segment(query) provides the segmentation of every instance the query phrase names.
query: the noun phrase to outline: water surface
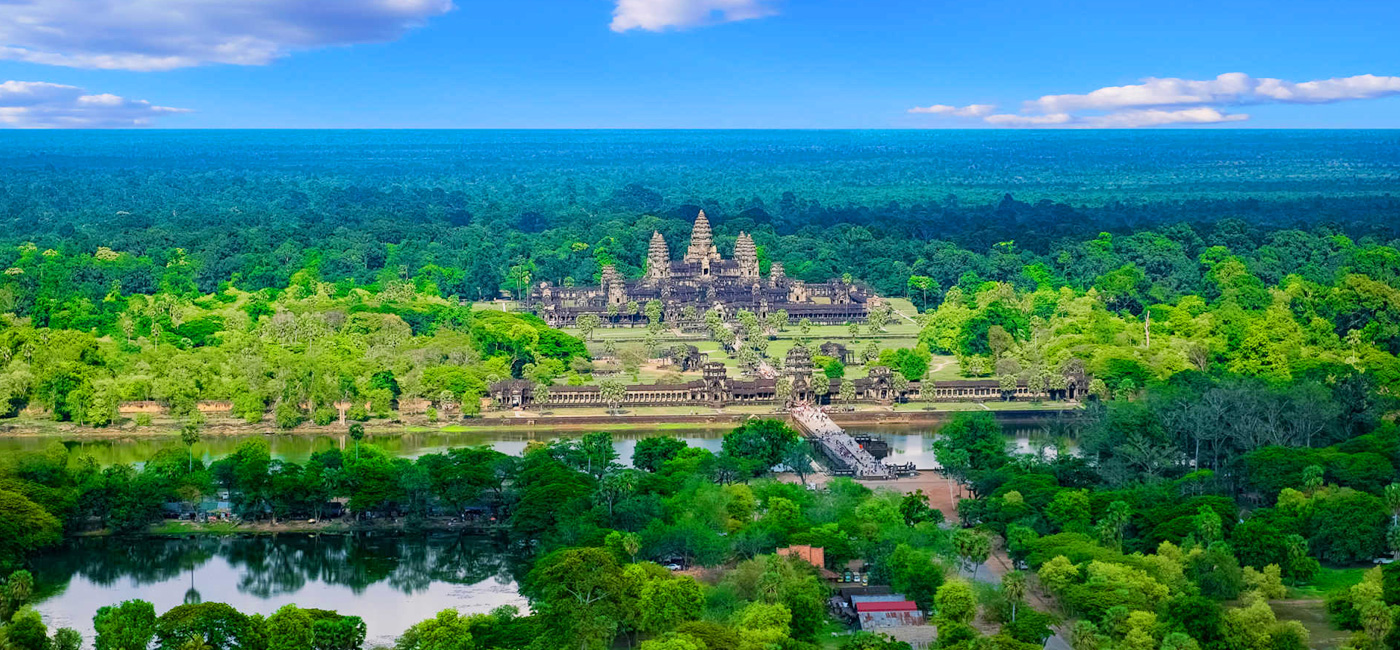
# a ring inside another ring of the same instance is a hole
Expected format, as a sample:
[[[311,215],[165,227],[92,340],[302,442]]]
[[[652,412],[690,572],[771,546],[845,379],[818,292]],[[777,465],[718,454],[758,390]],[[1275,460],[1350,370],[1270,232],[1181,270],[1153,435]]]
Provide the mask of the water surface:
[[[507,454],[519,456],[530,442],[578,436],[583,434],[521,429],[514,430],[433,431],[371,436],[360,444],[376,446],[396,456],[413,458],[457,447],[485,445]],[[194,447],[195,455],[207,462],[229,455],[243,442],[256,438],[268,441],[273,458],[303,463],[315,452],[338,448],[350,450],[354,443],[342,435],[275,434],[247,434],[230,436],[208,436]],[[937,438],[937,425],[890,425],[869,424],[848,426],[849,433],[872,435],[886,440],[890,445],[889,462],[899,464],[913,462],[919,468],[937,468],[930,444]],[[63,442],[73,450],[90,455],[100,464],[140,464],[163,448],[185,449],[174,432],[168,436],[115,437],[110,439],[71,439]],[[660,435],[679,437],[692,446],[719,452],[726,428],[614,432],[614,446],[622,463],[629,465],[638,439]],[[1030,417],[1024,420],[1003,422],[1009,444],[1018,453],[1033,453],[1046,441],[1038,418]],[[39,451],[52,442],[54,437],[0,437],[0,453],[11,451]]]
[[[245,613],[269,615],[286,604],[334,610],[363,618],[367,627],[367,646],[390,645],[404,629],[449,607],[464,613],[485,613],[506,604],[528,609],[511,574],[511,556],[498,544],[480,537],[454,534],[414,535],[357,533],[332,535],[294,534],[175,538],[79,538],[34,559],[33,566],[40,602],[36,607],[50,627],[71,627],[81,632],[89,648],[94,636],[92,618],[98,608],[131,599],[149,600],[159,614],[185,602],[224,602]]]

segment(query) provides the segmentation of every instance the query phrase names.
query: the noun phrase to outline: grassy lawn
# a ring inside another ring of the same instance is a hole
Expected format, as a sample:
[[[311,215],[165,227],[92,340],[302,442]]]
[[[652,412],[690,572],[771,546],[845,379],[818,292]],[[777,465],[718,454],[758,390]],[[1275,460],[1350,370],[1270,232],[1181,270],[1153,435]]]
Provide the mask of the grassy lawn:
[[[242,532],[237,525],[231,522],[221,522],[199,523],[186,521],[166,520],[151,527],[149,533],[156,535],[210,534],[215,535],[228,535]]]
[[[609,341],[621,343],[628,342],[635,342],[640,343],[646,339],[648,329],[644,327],[599,327],[593,331],[591,338],[587,341],[591,346],[596,345],[601,349],[603,343]],[[703,336],[696,334],[680,334],[674,329],[663,329],[657,335],[657,339],[664,344],[677,341],[693,341],[703,339]],[[582,338],[580,331],[571,327],[567,327],[560,330],[571,335]]]
[[[1066,407],[1063,403],[1049,402],[1038,404],[1027,402],[1013,402],[989,401],[984,403],[974,402],[928,402],[914,401],[895,405],[894,410],[898,412],[921,412],[931,408],[936,411],[969,411],[984,410],[993,411],[1016,410],[1062,410]]]
[[[1326,612],[1324,602],[1316,598],[1306,600],[1286,600],[1274,601],[1270,603],[1280,621],[1289,620],[1298,620],[1309,631],[1309,647],[1321,650],[1328,650],[1341,647],[1349,640],[1351,633],[1343,630],[1338,630],[1332,626]]]
[[[1311,584],[1289,588],[1289,598],[1312,599],[1323,598],[1329,593],[1352,586],[1361,582],[1364,572],[1371,567],[1360,567],[1338,568],[1324,566],[1318,572]]]
[[[948,380],[955,380],[964,379],[961,374],[960,370],[960,366],[956,358],[951,356],[934,356],[930,362],[930,371],[929,376],[933,381]]]
[[[624,407],[618,416],[625,422],[625,418],[631,416],[723,415],[774,414],[776,407],[770,404],[744,404],[727,406],[721,409],[703,405]],[[606,416],[611,415],[606,407],[568,407],[566,408],[547,408],[550,417],[573,417]],[[537,410],[531,410],[517,415],[512,411],[490,411],[482,414],[482,420],[540,417],[541,413]],[[444,431],[466,430],[472,427],[449,425],[440,429]]]
[[[471,303],[471,309],[475,311],[521,311],[521,305],[515,301],[497,300],[499,301],[477,301]]]

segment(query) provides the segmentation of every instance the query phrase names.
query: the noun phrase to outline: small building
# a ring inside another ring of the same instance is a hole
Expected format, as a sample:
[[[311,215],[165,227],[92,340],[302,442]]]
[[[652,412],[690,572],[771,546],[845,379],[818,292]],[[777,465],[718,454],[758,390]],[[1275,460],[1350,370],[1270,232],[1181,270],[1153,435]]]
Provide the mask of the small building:
[[[791,557],[800,559],[819,569],[824,568],[825,564],[824,548],[805,545],[794,545],[792,546],[776,549],[775,553],[780,556]]]
[[[838,343],[829,341],[824,343],[819,346],[819,355],[836,359],[844,365],[853,365],[854,361],[854,355],[845,345]]]
[[[888,628],[923,625],[927,622],[924,612],[920,610],[915,602],[908,600],[871,600],[854,602],[854,605],[859,625],[862,630],[874,630]]]
[[[697,346],[684,344],[673,347],[666,359],[678,372],[699,372],[708,361],[708,355],[700,351]]]

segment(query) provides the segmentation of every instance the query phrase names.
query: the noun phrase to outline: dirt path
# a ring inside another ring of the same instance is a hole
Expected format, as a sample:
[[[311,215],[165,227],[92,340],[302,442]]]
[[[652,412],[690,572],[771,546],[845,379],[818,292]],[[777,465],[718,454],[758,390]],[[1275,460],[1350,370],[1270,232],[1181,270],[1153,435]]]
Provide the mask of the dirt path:
[[[857,482],[872,489],[886,489],[906,494],[921,490],[929,497],[930,506],[942,512],[947,520],[956,522],[957,516],[956,504],[960,496],[961,489],[953,482],[932,471],[922,471],[916,475],[887,480],[862,480]],[[810,485],[820,488],[825,486],[833,477],[825,473],[813,473],[806,476],[806,482]],[[792,473],[777,474],[778,480],[791,483],[799,483],[797,475]]]

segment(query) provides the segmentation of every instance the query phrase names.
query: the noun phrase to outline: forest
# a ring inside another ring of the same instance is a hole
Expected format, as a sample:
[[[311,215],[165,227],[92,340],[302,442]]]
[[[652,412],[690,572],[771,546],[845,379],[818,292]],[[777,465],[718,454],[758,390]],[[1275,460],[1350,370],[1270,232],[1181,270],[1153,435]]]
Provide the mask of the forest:
[[[736,153],[726,169],[701,137],[692,163],[658,162],[653,171],[589,156],[591,142],[560,147],[572,170],[532,168],[529,146],[400,169],[369,142],[359,168],[324,169],[311,150],[266,150],[264,165],[233,174],[172,151],[136,164],[115,147],[97,162],[53,142],[16,148],[0,181],[0,435],[43,419],[95,436],[124,426],[120,403],[153,402],[179,420],[179,441],[138,465],[102,465],[56,440],[43,451],[0,456],[0,648],[23,650],[174,650],[355,649],[365,646],[364,622],[305,602],[263,616],[219,603],[189,603],[158,612],[149,601],[116,602],[94,613],[95,640],[50,626],[37,611],[31,559],[81,534],[144,535],[166,507],[226,492],[238,517],[249,522],[324,518],[343,504],[351,520],[402,517],[411,528],[480,507],[491,511],[530,610],[428,617],[399,636],[397,650],[539,650],[638,647],[644,650],[904,650],[910,646],[874,633],[847,634],[825,615],[830,588],[817,568],[775,552],[792,544],[824,547],[827,570],[863,559],[873,580],[910,596],[938,629],[938,649],[1032,650],[1054,636],[1077,650],[1303,650],[1330,627],[1350,650],[1400,649],[1400,563],[1376,562],[1400,555],[1400,434],[1394,422],[1400,365],[1400,200],[1385,191],[1384,171],[1289,181],[1291,167],[1232,181],[1193,173],[1201,152],[1161,153],[1181,177],[1169,183],[1144,171],[1128,141],[1096,172],[1065,183],[978,182],[967,167],[953,184],[887,161],[883,144],[835,164],[780,143]],[[959,413],[940,429],[935,451],[943,474],[965,494],[950,517],[927,498],[837,478],[815,490],[777,476],[810,465],[798,435],[779,420],[753,419],[726,435],[718,454],[663,435],[639,441],[629,466],[602,432],[530,446],[518,457],[475,446],[401,459],[363,442],[366,423],[393,421],[408,398],[429,402],[433,421],[475,417],[492,382],[517,377],[548,385],[592,372],[586,341],[503,306],[537,282],[595,283],[603,263],[637,278],[653,230],[679,243],[703,207],[726,254],[740,231],[754,235],[765,272],[774,261],[799,280],[845,279],[914,302],[919,334],[914,347],[861,352],[866,365],[895,365],[906,380],[926,379],[931,355],[955,358],[961,375],[1050,387],[1079,372],[1090,380],[1082,404],[1046,419],[1031,453],[1013,453],[990,413]],[[344,419],[351,444],[296,463],[273,458],[263,440],[206,463],[192,453],[205,428],[200,401],[230,402],[233,416],[287,430]],[[1324,627],[1306,627],[1284,607],[1311,600]],[[1120,192],[1102,181],[1120,165],[1124,180],[1162,187]],[[992,553],[1005,553],[1016,569],[992,578],[985,566]],[[1005,176],[1046,169],[1026,161],[987,170]],[[822,181],[858,177],[870,181],[843,194]]]
[[[1189,460],[1199,441],[1166,437],[1152,444],[1134,438],[1172,418],[1165,402],[1115,400],[1047,428],[1041,452],[1019,457],[1007,452],[1001,428],[989,413],[963,413],[946,426],[935,448],[940,460],[971,495],[957,504],[962,526],[948,526],[923,492],[901,493],[837,478],[818,491],[773,479],[773,467],[798,466],[809,448],[780,420],[756,420],[727,434],[718,454],[663,435],[639,441],[629,467],[621,464],[607,433],[529,446],[521,458],[482,448],[460,448],[411,460],[390,457],[371,445],[318,453],[303,465],[270,459],[265,441],[255,440],[208,466],[170,448],[142,465],[99,468],[62,445],[9,459],[3,471],[5,562],[16,569],[27,554],[91,526],[131,531],[160,518],[160,504],[226,488],[246,519],[320,517],[334,496],[345,497],[355,518],[393,512],[414,521],[483,504],[499,515],[529,609],[464,616],[449,609],[404,631],[394,647],[402,650],[639,647],[647,650],[816,648],[831,628],[817,568],[774,551],[793,544],[822,546],[828,569],[862,558],[874,584],[890,584],[933,615],[941,648],[1029,650],[1059,630],[1076,650],[1131,648],[1294,649],[1309,648],[1309,630],[1276,614],[1269,604],[1313,583],[1321,572],[1399,550],[1400,485],[1394,482],[1400,437],[1394,424],[1370,418],[1326,448],[1268,444],[1240,454],[1211,450],[1227,462],[1197,470]],[[157,613],[149,602],[132,600],[99,609],[94,617],[98,648],[185,648],[192,638],[215,648],[360,648],[364,642],[364,622],[332,612],[286,606],[269,616],[246,614],[219,603],[195,603]],[[1400,564],[1389,564],[1326,597],[1331,623],[1352,633],[1346,647],[1364,650],[1396,647]],[[21,567],[5,579],[7,648],[74,648],[72,630],[49,631],[26,602],[34,592],[34,579]],[[909,645],[867,632],[843,638],[840,648],[898,650]],[[1003,548],[1020,568],[995,579],[982,568],[993,548]],[[1066,428],[1078,428],[1084,454],[1054,453]],[[711,569],[702,575],[673,573],[657,563]]]

